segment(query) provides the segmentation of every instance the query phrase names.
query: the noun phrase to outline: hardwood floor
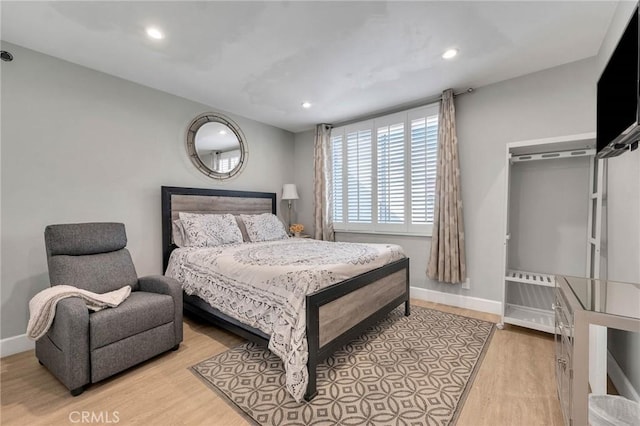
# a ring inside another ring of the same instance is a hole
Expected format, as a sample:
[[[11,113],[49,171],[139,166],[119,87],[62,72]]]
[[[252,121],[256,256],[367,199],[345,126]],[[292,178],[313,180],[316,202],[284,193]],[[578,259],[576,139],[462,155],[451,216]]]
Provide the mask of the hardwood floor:
[[[243,425],[248,424],[237,412],[189,371],[188,367],[240,343],[242,339],[193,319],[185,318],[184,341],[177,352],[169,352],[102,382],[92,385],[80,396],[72,398],[65,387],[38,363],[32,350],[1,359],[0,381],[1,395],[0,425],[122,424],[120,425]],[[458,426],[562,425],[562,417],[555,387],[553,345],[552,336],[521,328],[506,326],[504,330],[496,331],[458,421]],[[495,322],[500,319],[494,315],[415,300],[413,304]]]

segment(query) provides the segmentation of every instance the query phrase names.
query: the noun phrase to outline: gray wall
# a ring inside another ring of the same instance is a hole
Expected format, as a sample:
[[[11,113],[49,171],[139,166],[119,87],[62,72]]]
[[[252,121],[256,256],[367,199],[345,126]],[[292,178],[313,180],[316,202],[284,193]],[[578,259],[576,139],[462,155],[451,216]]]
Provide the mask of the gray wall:
[[[12,63],[1,62],[2,105],[1,209],[1,338],[24,334],[28,317],[28,301],[34,294],[48,286],[43,231],[46,224],[91,221],[119,221],[125,223],[131,252],[139,275],[161,273],[161,236],[160,185],[168,185],[277,192],[280,197],[282,184],[293,181],[293,133],[230,114],[246,135],[249,148],[248,165],[240,176],[226,183],[215,182],[198,172],[188,159],[184,144],[185,131],[191,119],[200,113],[216,109],[123,80],[4,42],[3,49],[8,49],[16,56]]]
[[[313,211],[314,207],[313,198],[313,158],[315,130],[295,134],[294,155],[295,160],[294,169],[294,181],[297,186],[299,199],[294,202],[295,215],[296,223],[302,223],[305,227],[304,233],[313,234]]]
[[[606,240],[603,247],[607,261],[607,278],[613,280],[640,283],[640,150],[607,160],[607,195]],[[611,330],[609,334],[608,349],[616,360],[633,386],[636,392],[640,393],[640,333],[633,333]],[[610,26],[597,57],[597,76],[603,70],[621,35],[635,7],[636,2],[620,2],[614,15]]]
[[[338,239],[348,241],[381,241],[398,243],[404,247],[411,260],[412,285],[419,287],[501,301],[503,281],[502,261],[505,201],[505,146],[509,142],[590,132],[595,130],[595,59],[591,58],[479,88],[472,94],[461,96],[456,99],[457,120],[463,194],[467,258],[471,289],[465,291],[458,285],[453,286],[428,280],[425,273],[431,238],[381,235],[339,234]],[[313,133],[296,134],[295,160],[297,184],[311,189],[313,176],[309,144],[313,145]],[[311,216],[299,219],[311,224]]]

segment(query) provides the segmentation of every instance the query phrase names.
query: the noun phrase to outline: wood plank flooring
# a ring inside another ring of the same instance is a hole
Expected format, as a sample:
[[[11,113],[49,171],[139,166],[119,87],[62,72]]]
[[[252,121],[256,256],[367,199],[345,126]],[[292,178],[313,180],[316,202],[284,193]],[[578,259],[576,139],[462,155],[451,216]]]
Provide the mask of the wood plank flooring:
[[[100,383],[92,385],[80,396],[73,398],[64,387],[43,367],[38,364],[33,351],[17,354],[0,360],[1,370],[0,378],[1,394],[0,425],[53,425],[86,424],[81,422],[83,413],[94,424],[147,425],[243,425],[248,424],[237,412],[189,371],[188,367],[242,342],[238,337],[190,318],[185,318],[183,342],[177,352],[166,353]],[[553,336],[521,328],[506,326],[504,330],[496,331],[458,421],[457,426],[507,426],[562,425],[562,417],[555,387],[553,345]],[[415,300],[413,304],[495,322],[500,319],[494,315]]]

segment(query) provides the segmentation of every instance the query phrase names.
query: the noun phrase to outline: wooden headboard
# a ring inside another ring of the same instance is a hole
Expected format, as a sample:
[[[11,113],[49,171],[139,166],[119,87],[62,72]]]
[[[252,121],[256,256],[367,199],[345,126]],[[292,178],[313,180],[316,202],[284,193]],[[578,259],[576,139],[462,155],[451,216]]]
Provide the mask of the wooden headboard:
[[[162,186],[162,230],[163,252],[163,271],[166,271],[171,252],[176,248],[172,241],[172,230],[173,220],[178,219],[179,212],[219,214],[252,214],[271,213],[276,214],[276,194],[264,192],[232,191],[228,190],[173,187]]]

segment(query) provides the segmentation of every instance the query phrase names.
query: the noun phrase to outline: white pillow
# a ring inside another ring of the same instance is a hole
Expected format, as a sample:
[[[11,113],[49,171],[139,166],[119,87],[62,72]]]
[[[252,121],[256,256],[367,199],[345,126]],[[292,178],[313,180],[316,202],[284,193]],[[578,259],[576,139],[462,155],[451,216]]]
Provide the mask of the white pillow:
[[[240,216],[246,227],[247,233],[251,242],[268,241],[284,239],[288,238],[285,228],[283,224],[278,217],[273,214],[267,213],[257,215],[240,215]]]
[[[179,212],[179,217],[182,224],[184,234],[185,246],[196,247],[211,247],[225,244],[238,243],[244,242],[243,241],[241,232],[233,215],[229,214],[199,214]]]

